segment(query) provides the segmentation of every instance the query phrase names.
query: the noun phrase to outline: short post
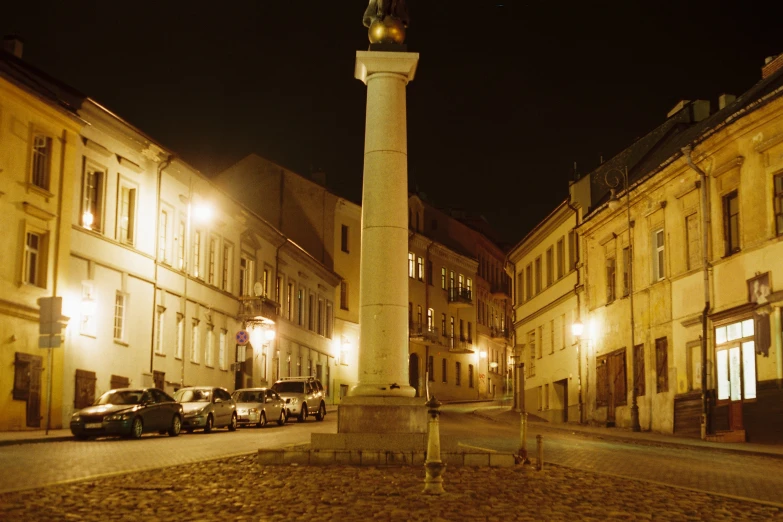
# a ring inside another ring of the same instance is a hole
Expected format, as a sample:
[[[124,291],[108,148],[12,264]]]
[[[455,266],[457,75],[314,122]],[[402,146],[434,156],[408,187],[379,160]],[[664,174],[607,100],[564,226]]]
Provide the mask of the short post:
[[[442,484],[443,481],[442,476],[445,466],[440,459],[439,412],[439,407],[441,404],[433,395],[430,400],[425,404],[428,408],[429,419],[428,424],[427,456],[425,463],[425,485],[423,493],[436,495],[445,493]]]
[[[536,436],[537,442],[537,460],[536,469],[540,471],[543,470],[544,465],[543,458],[543,436],[539,434]]]
[[[518,451],[518,454],[514,455],[516,464],[529,464],[530,462],[527,456],[528,455],[527,448],[527,412],[523,410],[520,414],[520,447]]]

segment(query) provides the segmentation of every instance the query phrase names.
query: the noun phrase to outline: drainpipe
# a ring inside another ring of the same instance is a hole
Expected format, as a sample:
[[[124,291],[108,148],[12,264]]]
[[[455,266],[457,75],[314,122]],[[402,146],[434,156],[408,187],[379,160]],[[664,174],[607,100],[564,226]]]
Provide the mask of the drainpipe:
[[[704,308],[702,313],[701,366],[701,399],[702,403],[701,426],[701,439],[706,440],[709,422],[709,400],[707,396],[707,353],[708,315],[711,306],[709,288],[708,235],[710,228],[710,218],[707,185],[707,176],[705,172],[695,165],[691,157],[692,147],[687,145],[682,150],[687,163],[700,176],[702,227],[702,255],[704,290]]]
[[[160,164],[157,171],[155,233],[155,258],[153,284],[152,317],[152,326],[150,360],[150,373],[153,377],[154,383],[154,364],[156,319],[157,297],[158,269],[158,265],[161,260],[156,259],[159,253],[160,202],[162,181],[162,171],[170,165],[174,156],[170,154],[167,159]]]
[[[578,416],[580,425],[584,423],[583,393],[582,384],[582,369],[581,338],[577,343],[577,358],[578,380]],[[579,263],[579,249],[576,247],[574,256],[576,276],[576,281],[574,285],[574,291],[577,302],[577,321],[579,321],[581,314],[579,289],[580,283],[580,271],[578,267]],[[578,209],[572,204],[570,195],[566,202],[567,206],[574,212],[575,218],[574,235],[576,239],[576,229],[579,225],[579,218]]]

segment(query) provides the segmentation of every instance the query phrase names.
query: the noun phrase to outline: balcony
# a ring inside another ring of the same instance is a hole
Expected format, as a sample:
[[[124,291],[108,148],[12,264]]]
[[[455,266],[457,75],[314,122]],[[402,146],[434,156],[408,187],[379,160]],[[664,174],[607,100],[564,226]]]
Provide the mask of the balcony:
[[[448,295],[448,299],[449,303],[454,305],[459,308],[463,308],[473,306],[472,299],[472,295],[470,290],[466,288],[449,288]]]
[[[470,354],[474,353],[472,342],[472,340],[464,338],[451,337],[448,338],[449,344],[449,352],[457,354]]]
[[[502,342],[508,342],[510,339],[510,333],[508,329],[495,327],[490,327],[490,336],[493,341]]]
[[[434,327],[428,327],[426,324],[414,322],[409,325],[409,334],[410,340],[430,342],[434,343],[438,342],[439,330]]]
[[[506,282],[499,282],[491,285],[490,291],[493,298],[498,299],[511,299],[510,285]]]
[[[274,301],[266,297],[248,296],[240,296],[239,319],[244,322],[276,322],[278,314],[278,309],[280,305]]]

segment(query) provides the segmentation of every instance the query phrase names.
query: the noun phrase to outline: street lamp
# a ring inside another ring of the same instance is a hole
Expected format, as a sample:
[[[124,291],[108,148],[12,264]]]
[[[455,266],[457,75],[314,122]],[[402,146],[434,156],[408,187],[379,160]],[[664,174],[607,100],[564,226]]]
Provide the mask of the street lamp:
[[[633,250],[632,229],[634,224],[631,218],[631,209],[628,170],[627,165],[623,169],[615,168],[610,170],[605,173],[604,178],[605,183],[610,187],[612,194],[612,199],[615,200],[616,196],[615,190],[621,185],[625,192],[626,200],[626,207],[629,241],[628,272],[628,284],[630,313],[631,341],[631,353],[635,355],[635,332],[633,298]],[[637,398],[636,365],[638,362],[635,357],[632,357],[634,365],[632,372],[632,390],[631,423],[632,431],[637,432],[641,431]]]

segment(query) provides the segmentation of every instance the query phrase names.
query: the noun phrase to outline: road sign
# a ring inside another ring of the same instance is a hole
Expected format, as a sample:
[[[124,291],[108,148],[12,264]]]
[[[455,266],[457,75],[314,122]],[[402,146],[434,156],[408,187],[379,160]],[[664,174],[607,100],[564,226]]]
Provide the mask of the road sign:
[[[39,333],[45,335],[59,335],[62,331],[62,297],[43,297],[38,299],[38,303],[40,307]]]
[[[244,346],[248,344],[249,340],[249,333],[245,330],[238,330],[235,336],[236,342],[237,345]]]
[[[39,348],[56,348],[61,346],[62,339],[60,335],[43,335],[39,337]]]

